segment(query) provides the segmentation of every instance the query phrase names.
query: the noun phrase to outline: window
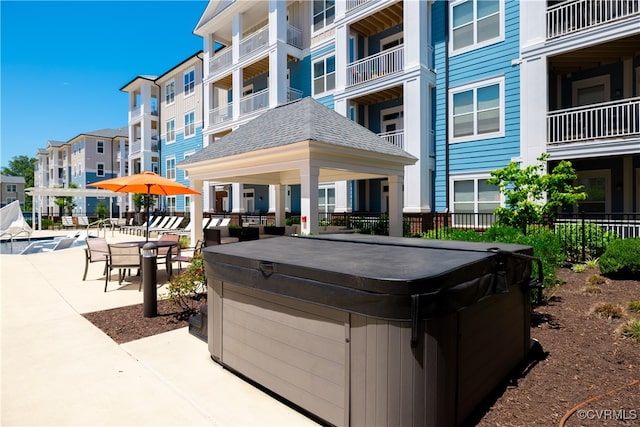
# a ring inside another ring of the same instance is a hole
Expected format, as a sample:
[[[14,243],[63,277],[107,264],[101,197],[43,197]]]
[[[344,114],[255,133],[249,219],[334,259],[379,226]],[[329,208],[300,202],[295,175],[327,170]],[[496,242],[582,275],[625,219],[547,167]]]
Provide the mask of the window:
[[[176,161],[175,157],[171,157],[166,159],[166,175],[167,179],[170,179],[175,180],[176,178]]]
[[[166,139],[167,143],[170,143],[175,141],[175,119],[171,119],[166,122]]]
[[[185,73],[184,76],[184,95],[187,96],[195,92],[195,69],[191,69],[191,70]]]
[[[99,177],[103,177],[105,173],[104,164],[105,163],[98,162],[100,163],[96,163],[97,172],[97,176]]]
[[[313,0],[313,30],[316,31],[323,29],[326,26],[333,23],[335,15],[335,0]]]
[[[13,203],[16,199],[17,198],[11,197],[6,197],[6,204],[8,204]]]
[[[331,56],[326,58],[325,58],[313,63],[313,90],[315,95],[335,89],[335,56]]]
[[[452,52],[458,52],[470,50],[490,44],[499,41],[503,39],[502,4],[501,0],[466,0],[452,3],[451,4],[452,28],[451,27]]]
[[[578,202],[578,206],[577,210],[581,212],[593,213],[595,212],[599,213],[610,212],[610,199],[609,192],[610,170],[594,170],[590,171],[577,171],[578,177],[576,181],[576,185],[583,186],[583,190],[587,195],[586,199]]]
[[[165,100],[166,104],[172,104],[175,100],[175,82],[173,79],[172,81],[168,83],[165,87]]]
[[[194,111],[189,113],[185,114],[184,118],[185,122],[184,134],[185,138],[188,137],[193,136],[195,133],[195,115]]]
[[[191,151],[189,152],[185,152],[184,155],[184,159],[186,159],[195,153],[195,151]],[[189,172],[185,170],[183,173],[184,173],[184,179],[189,179],[188,173]]]
[[[450,94],[450,101],[452,106],[451,129],[451,136],[452,142],[456,142],[503,136],[504,132],[503,91],[503,78],[499,78],[466,86],[452,90]]]
[[[487,177],[461,177],[452,179],[452,184],[454,223],[458,225],[472,225],[475,227],[492,225],[495,219],[491,214],[501,205],[501,197],[498,186],[487,183]],[[477,214],[487,214],[485,215],[475,215]],[[473,218],[468,217],[472,214]]]
[[[254,212],[255,210],[254,197],[254,189],[244,189],[243,192],[243,200],[244,204],[245,212],[250,213]]]
[[[166,198],[166,204],[167,212],[172,215],[176,212],[176,197],[174,196],[170,196]]]
[[[318,191],[318,205],[319,213],[329,213],[334,212],[335,208],[335,189],[332,185],[331,187],[325,186],[321,186]]]
[[[7,193],[16,193],[17,191],[17,185],[15,184],[7,184],[6,189]]]
[[[189,212],[190,214],[190,208],[191,196],[187,195],[185,195],[184,198],[184,212],[188,214]]]
[[[104,153],[104,141],[99,141],[101,140],[97,141],[96,150],[97,153]]]

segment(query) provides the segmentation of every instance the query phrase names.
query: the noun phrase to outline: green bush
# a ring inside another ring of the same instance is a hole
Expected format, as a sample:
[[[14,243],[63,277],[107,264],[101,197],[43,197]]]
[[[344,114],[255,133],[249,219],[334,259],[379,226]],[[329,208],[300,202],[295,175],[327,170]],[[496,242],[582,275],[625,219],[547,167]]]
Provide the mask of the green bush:
[[[640,277],[640,238],[632,239],[620,239],[610,242],[606,250],[599,260],[601,274],[621,278],[625,277],[632,278]]]
[[[609,242],[618,239],[618,234],[609,231],[595,223],[586,221],[584,224],[584,234],[582,223],[561,224],[557,226],[556,232],[561,238],[567,258],[574,262],[582,258],[582,249],[585,245],[586,256],[592,258],[598,257],[604,253]]]

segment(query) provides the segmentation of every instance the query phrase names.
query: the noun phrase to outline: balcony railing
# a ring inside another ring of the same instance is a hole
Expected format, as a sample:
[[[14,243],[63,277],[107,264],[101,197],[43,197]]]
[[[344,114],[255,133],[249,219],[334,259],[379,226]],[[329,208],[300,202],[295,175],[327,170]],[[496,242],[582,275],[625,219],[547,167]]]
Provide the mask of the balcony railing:
[[[241,98],[240,103],[240,114],[243,115],[252,113],[269,107],[269,88],[263,90],[249,95]]]
[[[572,0],[562,2],[547,9],[547,38],[553,38],[577,32],[599,25],[626,18],[635,15],[640,14],[640,2],[637,0]]]
[[[287,90],[287,102],[290,102],[303,98],[304,93],[300,90],[293,88],[289,87]]]
[[[390,143],[400,148],[400,149],[404,149],[404,130],[403,129],[381,133],[377,135],[384,139],[386,139]]]
[[[287,25],[287,42],[288,44],[301,49],[303,48],[302,37],[302,30],[295,27],[291,25]]]
[[[223,106],[212,109],[209,113],[209,117],[210,125],[215,125],[220,124],[233,119],[233,112],[232,103],[227,103],[229,104]]]
[[[607,138],[618,138],[636,135],[640,135],[640,96],[623,100],[585,106],[551,112],[547,117],[547,143],[552,144],[566,143]]]
[[[140,153],[142,149],[142,145],[141,140],[138,139],[131,144],[130,150],[131,154],[133,154]]]
[[[352,86],[374,80],[381,77],[402,71],[404,67],[404,48],[402,44],[396,47],[359,60],[352,63],[347,66],[347,86]]]
[[[263,27],[257,31],[246,37],[240,42],[240,55],[241,57],[249,54],[267,45],[269,40],[269,30],[268,25]]]
[[[230,67],[232,63],[232,50],[231,45],[215,53],[210,59],[209,64],[209,72],[213,73],[213,72]]]
[[[346,11],[349,12],[352,10],[357,8],[362,5],[371,1],[373,0],[347,0],[346,3]]]

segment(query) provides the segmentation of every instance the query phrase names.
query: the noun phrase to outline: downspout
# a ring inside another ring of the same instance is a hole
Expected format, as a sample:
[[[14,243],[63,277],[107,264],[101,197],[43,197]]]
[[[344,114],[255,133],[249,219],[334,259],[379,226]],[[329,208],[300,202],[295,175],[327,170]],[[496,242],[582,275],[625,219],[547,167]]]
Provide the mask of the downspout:
[[[449,3],[445,2],[444,18],[445,24],[445,49],[444,54],[445,58],[445,86],[444,90],[445,106],[445,133],[444,137],[445,147],[445,186],[446,204],[445,211],[448,211],[450,204],[449,175],[449,155],[450,157],[449,148],[449,100],[448,92],[449,88]]]
[[[158,99],[157,103],[158,123],[158,164],[158,175],[162,176],[162,162],[161,153],[162,153],[161,146],[162,148],[161,139],[161,102],[162,94],[160,85],[154,79],[153,83],[158,87]],[[166,197],[163,201],[166,203]],[[147,220],[148,218],[148,212],[147,214]]]

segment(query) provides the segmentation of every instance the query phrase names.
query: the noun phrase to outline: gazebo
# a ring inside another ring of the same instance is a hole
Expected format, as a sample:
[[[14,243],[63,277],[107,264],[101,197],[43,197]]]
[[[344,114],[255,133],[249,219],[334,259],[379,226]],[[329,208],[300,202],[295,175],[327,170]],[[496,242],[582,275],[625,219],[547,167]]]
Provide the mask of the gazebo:
[[[271,109],[218,140],[181,162],[178,167],[188,172],[193,188],[201,188],[204,181],[275,185],[276,226],[284,226],[285,212],[285,185],[301,185],[301,230],[303,234],[318,233],[318,184],[324,182],[379,178],[387,178],[389,183],[389,235],[402,237],[402,220],[404,167],[415,163],[417,158],[378,136],[364,127],[328,108],[312,98],[308,97]],[[200,239],[202,231],[202,196],[194,196],[192,200],[191,212],[194,234],[192,238]]]

